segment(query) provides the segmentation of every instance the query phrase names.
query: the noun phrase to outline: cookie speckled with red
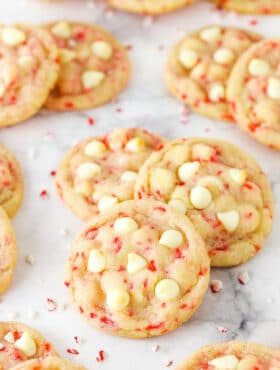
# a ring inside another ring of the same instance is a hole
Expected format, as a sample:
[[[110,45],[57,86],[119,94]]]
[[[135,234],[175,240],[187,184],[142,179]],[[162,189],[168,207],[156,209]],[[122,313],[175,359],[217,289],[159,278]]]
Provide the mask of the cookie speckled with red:
[[[214,139],[190,138],[188,139],[180,139],[167,143],[163,149],[151,155],[141,169],[135,187],[135,196],[139,198],[153,198],[164,201],[181,214],[187,214],[199,231],[206,244],[211,261],[212,266],[231,266],[240,264],[245,262],[257,254],[263,246],[272,226],[273,210],[273,200],[271,188],[265,175],[254,159],[237,147],[227,142]]]
[[[187,36],[176,45],[170,52],[165,71],[165,78],[167,86],[170,92],[184,103],[189,105],[193,110],[210,117],[226,121],[231,121],[233,120],[226,97],[227,82],[232,68],[236,61],[243,52],[255,42],[260,40],[260,36],[248,31],[236,28],[213,25],[203,28]]]
[[[36,331],[23,324],[14,322],[0,322],[0,343],[1,347],[0,354],[0,362],[1,370],[8,370],[31,359],[40,358],[45,358],[48,356],[55,356],[57,355],[51,343],[48,342]]]
[[[227,93],[228,99],[231,103],[231,110],[240,127],[261,143],[276,150],[280,150],[280,72],[279,68],[280,64],[280,38],[273,40],[265,40],[258,43],[246,51],[240,58],[233,69],[229,80]]]
[[[86,368],[78,364],[56,357],[52,356],[54,357],[48,357],[44,359],[37,359],[31,360],[24,362],[13,368],[11,369],[14,370],[87,370]]]
[[[191,317],[201,303],[209,282],[209,259],[203,242],[195,228],[186,216],[178,214],[161,202],[150,200],[137,200],[124,202],[91,219],[74,243],[71,250],[71,254],[67,264],[66,277],[66,282],[73,301],[82,316],[93,326],[114,335],[124,336],[134,338],[143,338],[165,334],[177,328]]]
[[[46,25],[46,28],[54,38],[59,51],[59,60],[62,66],[56,86],[50,95],[46,103],[46,107],[55,110],[68,110],[89,109],[106,103],[113,99],[124,89],[128,82],[130,75],[130,63],[125,48],[109,33],[98,26],[80,23],[66,22],[59,22]]]
[[[0,26],[0,50],[1,54],[0,69],[0,126],[14,125],[27,119],[36,114],[45,102],[58,77],[59,65],[57,59],[57,49],[53,40],[47,32],[37,27],[19,24],[11,26]]]
[[[233,10],[241,13],[252,14],[265,14],[267,15],[280,13],[280,0],[212,0],[217,4],[218,8],[222,9]]]
[[[97,213],[122,201],[133,199],[135,181],[138,175],[139,169],[152,152],[160,149],[163,145],[164,139],[145,130],[134,128],[122,128],[113,130],[106,135],[101,137],[92,137],[83,141],[70,150],[66,155],[59,166],[56,176],[56,182],[58,194],[69,207],[81,218],[87,220]]]
[[[203,347],[197,352],[191,356],[175,369],[178,370],[273,370],[280,369],[280,352],[277,350],[260,344],[250,343],[246,343],[235,341],[230,342],[214,344]]]

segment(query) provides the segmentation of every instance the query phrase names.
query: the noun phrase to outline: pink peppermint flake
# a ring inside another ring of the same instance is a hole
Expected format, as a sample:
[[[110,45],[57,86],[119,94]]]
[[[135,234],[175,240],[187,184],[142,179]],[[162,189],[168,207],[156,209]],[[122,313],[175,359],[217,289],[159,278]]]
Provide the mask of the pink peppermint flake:
[[[258,25],[259,21],[255,18],[253,18],[249,20],[249,24],[252,26],[254,26]]]
[[[229,329],[226,328],[221,326],[218,326],[218,329],[221,334],[225,334],[229,332]]]
[[[187,124],[188,122],[187,118],[182,118],[180,121],[181,124]]]
[[[210,284],[210,286],[212,293],[217,294],[215,293],[219,293],[222,290],[223,286],[223,284],[221,280],[212,280]]]
[[[74,355],[79,355],[79,351],[73,348],[71,349],[72,348],[68,348],[67,351],[67,353]]]
[[[104,350],[99,350],[98,355],[96,358],[97,363],[98,362],[101,362],[105,360],[105,354]]]
[[[57,308],[57,304],[53,299],[49,298],[47,298],[46,303],[46,307],[49,312],[52,312],[56,310]]]
[[[79,344],[79,340],[78,336],[74,336],[74,341],[75,339],[76,344]]]
[[[173,364],[173,360],[168,360],[165,362],[165,366],[167,367],[171,367]]]
[[[242,271],[238,273],[237,278],[239,282],[241,285],[245,285],[248,284],[248,283],[250,279],[248,272],[244,271]]]
[[[122,108],[116,108],[116,112],[119,113],[121,113],[123,111]]]
[[[46,189],[42,189],[44,190],[41,190],[40,195],[40,197],[44,199],[48,197],[48,191]]]
[[[160,350],[160,345],[156,344],[158,345],[156,345],[152,347],[152,351],[156,353],[157,352]]]
[[[57,171],[53,170],[51,172],[50,170],[50,174],[52,177],[56,176],[56,172]]]
[[[88,124],[92,126],[95,124],[95,119],[93,117],[89,117],[88,120]]]

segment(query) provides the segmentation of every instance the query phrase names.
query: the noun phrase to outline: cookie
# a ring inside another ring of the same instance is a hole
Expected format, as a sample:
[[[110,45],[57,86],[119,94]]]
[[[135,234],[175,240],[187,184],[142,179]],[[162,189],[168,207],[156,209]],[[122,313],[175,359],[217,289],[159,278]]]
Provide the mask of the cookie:
[[[21,170],[18,162],[16,158],[5,147],[0,144],[0,206],[4,208],[9,217],[13,217],[17,211],[21,204],[23,196],[23,180]]]
[[[157,1],[151,0],[108,0],[108,3],[112,6],[121,10],[122,10],[134,13],[146,14],[157,15],[166,13],[171,12],[188,5],[192,4],[196,0],[155,0]]]
[[[16,124],[25,120],[36,114],[45,102],[58,77],[59,66],[57,62],[57,49],[54,42],[47,32],[37,27],[22,24],[10,26],[0,26],[0,50],[1,54],[0,69],[0,126],[7,126]]]
[[[56,352],[51,343],[48,342],[36,331],[23,324],[14,322],[0,322],[0,344],[1,348],[0,353],[0,360],[1,370],[7,370],[23,363],[28,360],[36,358],[45,358],[48,356],[56,356]]]
[[[1,206],[0,209],[0,295],[8,288],[11,283],[14,268],[15,268],[17,256],[17,251],[15,235],[12,227],[11,222],[6,213]]]
[[[280,39],[276,40],[264,40],[258,43],[245,52],[238,61],[233,69],[229,80],[227,96],[231,104],[231,110],[240,127],[251,135],[259,142],[274,149],[280,150],[280,111],[279,107],[280,101],[280,54],[279,50],[280,44]]]
[[[226,121],[231,121],[233,120],[226,97],[227,82],[232,68],[236,61],[243,52],[256,41],[260,40],[260,36],[246,30],[229,27],[215,26],[205,27],[187,36],[176,45],[170,52],[165,71],[165,80],[168,88],[172,95],[191,107],[195,111],[209,117]]]
[[[59,60],[62,65],[57,84],[51,93],[45,105],[49,109],[61,111],[67,110],[88,109],[107,103],[114,98],[124,89],[128,82],[130,75],[130,63],[125,48],[109,33],[98,26],[80,23],[66,22],[59,22],[46,25],[46,28],[54,38],[59,51]]]
[[[219,8],[236,11],[241,13],[254,14],[273,14],[280,13],[280,4],[279,0],[212,0],[217,4]]]
[[[231,341],[232,342],[213,344],[203,347],[197,352],[191,356],[184,362],[175,369],[178,370],[238,370],[251,370],[255,369],[262,370],[275,370],[280,368],[280,353],[275,349],[259,344]]]
[[[81,314],[93,326],[114,335],[124,336],[134,338],[142,338],[160,335],[174,330],[191,317],[201,303],[209,282],[209,261],[203,241],[194,227],[187,217],[173,211],[163,203],[150,200],[131,200],[120,204],[91,219],[73,244],[70,257],[68,261],[65,285],[69,287],[71,298]]]
[[[92,137],[83,141],[70,150],[66,155],[59,166],[56,177],[56,184],[58,193],[63,200],[74,212],[80,218],[87,220],[97,213],[122,201],[133,199],[135,181],[140,168],[144,162],[153,151],[161,148],[165,140],[145,130],[134,128],[121,128],[113,130],[103,137]]]
[[[254,256],[263,246],[265,240],[271,229],[273,213],[273,199],[271,189],[266,177],[257,163],[247,154],[237,147],[227,142],[214,139],[190,138],[188,139],[179,139],[169,143],[160,151],[151,155],[140,171],[135,188],[135,196],[139,198],[146,198],[151,197],[165,202],[182,214],[187,214],[199,231],[206,244],[211,261],[212,266],[234,266],[245,262]]]
[[[14,370],[67,370],[86,370],[86,368],[82,367],[82,366],[72,362],[56,357],[52,356],[54,357],[48,357],[44,359],[38,359],[30,360],[20,364],[13,368],[11,369]]]

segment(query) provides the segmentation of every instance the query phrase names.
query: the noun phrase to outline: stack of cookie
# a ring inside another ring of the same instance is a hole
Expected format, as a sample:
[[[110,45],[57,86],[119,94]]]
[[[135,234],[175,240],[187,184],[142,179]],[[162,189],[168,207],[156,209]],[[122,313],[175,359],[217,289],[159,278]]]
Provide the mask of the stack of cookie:
[[[130,75],[130,67],[125,48],[116,41],[112,35],[97,26],[78,23],[59,22],[38,27],[26,25],[0,26],[1,63],[0,84],[0,126],[14,125],[27,119],[35,114],[44,106],[53,110],[70,110],[91,108],[108,102],[122,91],[127,83]]]
[[[141,338],[163,334],[175,329],[190,318],[201,303],[209,283],[210,266],[233,266],[246,262],[261,250],[272,226],[273,210],[273,200],[269,183],[255,160],[234,145],[219,140],[194,138],[180,139],[168,142],[152,133],[135,128],[127,129],[114,129],[103,137],[90,138],[78,144],[67,153],[57,170],[56,181],[59,196],[77,215],[88,222],[74,243],[68,260],[65,285],[69,288],[74,303],[82,315],[94,326],[112,334],[136,338]]]
[[[193,110],[215,119],[230,121],[236,121],[240,127],[261,143],[275,149],[280,150],[280,77],[279,73],[280,57],[279,52],[280,40],[261,40],[260,36],[248,31],[230,27],[214,26],[207,26],[187,36],[173,48],[167,62],[165,78],[169,91],[184,103],[189,105]]]

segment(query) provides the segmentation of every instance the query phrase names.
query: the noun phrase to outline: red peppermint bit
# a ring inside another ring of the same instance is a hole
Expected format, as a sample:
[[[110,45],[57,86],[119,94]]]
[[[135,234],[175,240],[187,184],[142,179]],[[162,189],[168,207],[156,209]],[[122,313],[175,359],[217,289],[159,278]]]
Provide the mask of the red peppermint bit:
[[[14,349],[14,356],[15,360],[24,361],[24,358],[20,350],[16,349]]]
[[[168,367],[169,367],[173,365],[173,361],[171,360],[167,360],[165,364],[167,368]]]
[[[242,187],[244,187],[250,190],[253,190],[253,186],[251,184],[247,183],[246,183],[242,185],[244,186]]]
[[[120,265],[117,271],[120,272],[126,271],[126,267],[121,265]]]
[[[57,171],[53,170],[51,172],[50,170],[50,174],[52,177],[56,176],[56,172]]]
[[[208,267],[203,266],[205,267],[202,266],[199,272],[199,276],[204,276],[208,271]]]
[[[98,229],[96,228],[90,228],[92,229],[88,229],[85,233],[85,237],[90,240],[94,240],[96,238],[98,231]]]
[[[95,313],[91,312],[90,314],[90,318],[93,319],[97,317],[97,315]]]
[[[122,247],[122,243],[119,237],[115,237],[113,241],[114,253],[116,254],[120,251]]]
[[[211,291],[215,294],[220,292],[221,291],[223,286],[222,281],[218,280],[212,280],[210,284]]]
[[[165,211],[166,213],[166,209],[163,207],[162,207],[158,206],[160,207],[156,207],[153,209],[164,213]]]
[[[95,121],[93,117],[89,117],[88,120],[88,124],[90,125],[94,125],[95,123]]]
[[[1,344],[0,347],[0,352],[5,351],[6,351],[6,347],[5,346]]]
[[[74,339],[77,345],[78,343],[79,345],[79,341],[78,336],[74,336]]]
[[[188,308],[187,304],[181,304],[179,308],[181,309],[185,309]]]
[[[84,309],[80,306],[79,305],[79,310],[82,315],[84,313]]]
[[[155,272],[157,269],[155,265],[155,261],[154,260],[150,260],[152,261],[149,261],[148,265],[148,269],[153,272]]]
[[[79,351],[75,349],[71,348],[73,349],[68,348],[67,351],[67,353],[74,355],[79,355]]]
[[[16,341],[21,338],[22,334],[22,333],[16,330],[13,332],[14,341],[15,340]]]
[[[245,218],[248,219],[249,219],[253,216],[253,212],[249,212],[245,214]]]
[[[42,190],[40,193],[40,197],[42,198],[46,198],[48,195],[48,194],[47,190]]]
[[[126,44],[126,49],[127,51],[131,51],[133,49],[133,45],[128,44],[127,46]]]
[[[255,250],[257,254],[261,249],[261,246],[255,245]]]
[[[143,285],[145,289],[146,288],[148,284],[148,279],[146,279],[143,281]]]
[[[66,281],[65,280],[64,285],[68,288],[70,286],[70,282]]]
[[[69,109],[73,109],[74,108],[74,104],[71,102],[65,102],[64,104],[64,108]]]
[[[238,273],[237,278],[239,282],[241,285],[245,285],[248,284],[249,280],[250,280],[249,275],[246,271],[242,271]]]
[[[161,150],[164,146],[163,144],[159,144],[155,147],[155,151],[157,151]]]
[[[151,324],[149,325],[144,329],[149,330],[154,330],[164,328],[164,322],[161,322],[157,324]]]
[[[105,316],[104,316],[100,318],[100,322],[110,327],[114,328],[115,326],[115,325],[114,321]]]
[[[57,308],[57,304],[53,299],[49,298],[47,298],[46,302],[46,306],[48,311],[51,312],[55,311]]]
[[[221,334],[225,334],[228,333],[229,329],[228,329],[224,327],[220,327],[219,325],[218,329]]]
[[[175,257],[176,259],[180,259],[184,258],[183,252],[182,249],[178,248],[176,248],[175,253]]]
[[[100,350],[98,353],[98,357],[96,357],[96,361],[99,362],[101,362],[105,360],[105,354],[104,350]]]
[[[46,352],[50,352],[51,348],[51,347],[50,343],[45,343],[44,346]]]
[[[248,127],[251,132],[255,132],[260,126],[262,124],[258,123],[250,122],[252,123],[249,123]]]
[[[253,26],[257,25],[259,23],[257,19],[253,18],[249,20],[249,24]]]

